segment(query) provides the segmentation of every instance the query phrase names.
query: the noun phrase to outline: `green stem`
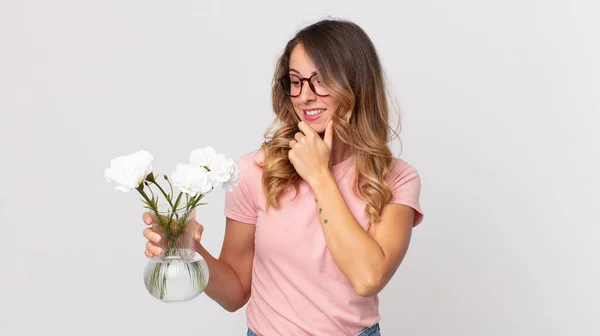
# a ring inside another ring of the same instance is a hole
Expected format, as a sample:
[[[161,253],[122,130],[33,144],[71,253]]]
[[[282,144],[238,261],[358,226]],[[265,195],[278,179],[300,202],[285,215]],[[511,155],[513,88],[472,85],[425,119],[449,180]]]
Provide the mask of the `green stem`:
[[[153,210],[156,212],[158,211],[156,205],[153,201],[151,201],[143,190],[144,189],[140,189],[136,188],[140,194],[144,197]]]
[[[171,213],[171,221],[173,217],[173,216],[177,210],[177,206],[178,207],[181,200],[182,194],[184,193],[180,192],[177,199],[175,203],[175,205],[172,205],[173,211]]]
[[[151,200],[150,200],[146,194],[143,190],[143,189],[136,188],[138,191],[146,200],[156,215],[158,220],[160,224],[163,228],[166,226],[161,217],[158,211],[157,205]]]
[[[198,198],[194,200],[191,207],[190,208],[192,209],[196,207],[198,203],[205,195],[204,194],[200,194],[196,197]]]
[[[145,181],[146,186],[147,186],[150,191],[152,198],[153,201],[155,196],[153,191],[150,186],[147,181]]]
[[[186,210],[189,211],[192,207],[192,205],[195,200],[196,196],[190,198],[189,195],[186,195],[187,199],[186,206]]]
[[[172,204],[170,196],[166,193],[162,187],[155,181],[151,181],[152,183],[156,185],[165,197],[167,200],[170,206],[173,208],[173,204]]]
[[[174,194],[173,189],[173,187],[170,181],[166,176],[165,174],[164,177],[164,178],[168,183],[170,187],[170,194],[172,195]]]

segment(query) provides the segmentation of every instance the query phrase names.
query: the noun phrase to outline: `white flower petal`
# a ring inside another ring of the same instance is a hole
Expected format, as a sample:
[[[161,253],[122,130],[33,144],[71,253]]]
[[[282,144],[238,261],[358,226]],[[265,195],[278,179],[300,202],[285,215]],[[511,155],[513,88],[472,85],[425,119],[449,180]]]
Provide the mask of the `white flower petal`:
[[[154,157],[149,152],[142,150],[129,155],[121,156],[111,160],[111,164],[110,168],[105,169],[105,179],[109,182],[115,182],[117,185],[116,189],[124,192],[128,192],[132,189],[137,188],[152,171],[152,165],[154,161]]]
[[[239,177],[238,169],[236,163],[231,159],[222,154],[218,154],[213,157],[211,164],[210,162],[209,168],[211,171],[211,176],[214,186],[221,186],[227,190],[231,190],[233,186],[237,185]]]
[[[205,194],[212,190],[213,186],[212,186],[210,177],[205,168],[190,164],[184,164],[180,163],[176,166],[176,170],[171,175],[171,179],[174,186],[181,190],[181,192],[185,193],[191,196],[196,196],[198,193]]]
[[[197,166],[208,166],[212,160],[212,158],[218,153],[215,149],[209,146],[205,147],[196,149],[190,153],[190,163]]]

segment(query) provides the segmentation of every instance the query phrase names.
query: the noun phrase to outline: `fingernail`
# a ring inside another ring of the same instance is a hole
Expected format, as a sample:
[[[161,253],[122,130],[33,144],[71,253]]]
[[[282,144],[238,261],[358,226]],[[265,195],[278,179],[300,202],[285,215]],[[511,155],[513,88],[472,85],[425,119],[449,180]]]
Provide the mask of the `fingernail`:
[[[157,244],[160,240],[160,236],[158,235],[153,235],[152,239],[154,243],[155,241]]]
[[[160,255],[162,253],[162,249],[158,248],[154,248],[153,251],[154,249],[154,254],[156,255]]]

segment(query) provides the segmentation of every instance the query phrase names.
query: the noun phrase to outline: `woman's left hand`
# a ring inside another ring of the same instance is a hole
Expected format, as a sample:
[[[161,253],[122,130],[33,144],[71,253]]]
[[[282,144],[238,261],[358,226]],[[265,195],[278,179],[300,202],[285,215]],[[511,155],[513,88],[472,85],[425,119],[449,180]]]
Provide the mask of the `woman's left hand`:
[[[310,127],[307,123],[303,121],[299,123],[299,128],[301,132],[296,133],[295,140],[291,140],[289,143],[291,149],[288,153],[288,158],[293,165],[300,176],[310,185],[324,174],[329,172],[329,165],[333,136],[333,121],[329,120],[325,130],[324,139],[321,139],[318,133]]]

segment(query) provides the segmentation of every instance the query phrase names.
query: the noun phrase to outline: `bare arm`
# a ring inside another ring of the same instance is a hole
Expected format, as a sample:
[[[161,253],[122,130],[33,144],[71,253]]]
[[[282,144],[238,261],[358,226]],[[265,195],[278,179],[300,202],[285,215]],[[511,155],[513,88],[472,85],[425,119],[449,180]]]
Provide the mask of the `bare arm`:
[[[328,173],[311,185],[315,196],[317,209],[327,245],[336,263],[353,285],[357,293],[364,296],[371,296],[380,292],[388,282],[402,261],[407,251],[412,233],[414,210],[408,206],[397,204],[388,204],[383,209],[380,222],[370,227],[369,232],[365,231],[356,220],[345,202],[333,177]]]
[[[196,245],[196,250],[207,262],[209,269],[209,280],[205,293],[228,311],[233,312],[244,306],[248,301],[250,297],[250,292],[252,265],[254,253],[254,243],[255,225],[243,223],[227,218],[226,230],[222,248],[220,255],[218,259],[214,258],[197,240]]]
[[[300,130],[290,142],[289,159],[298,173],[310,186],[315,196],[318,214],[328,249],[337,265],[350,281],[358,295],[371,296],[381,291],[390,279],[405,256],[411,237],[415,211],[407,206],[396,204],[388,204],[383,209],[380,221],[372,225],[367,233],[355,219],[341,193],[329,167],[329,162],[333,140],[333,120],[327,123],[323,140],[304,120],[298,124]]]

